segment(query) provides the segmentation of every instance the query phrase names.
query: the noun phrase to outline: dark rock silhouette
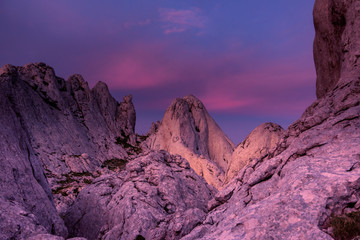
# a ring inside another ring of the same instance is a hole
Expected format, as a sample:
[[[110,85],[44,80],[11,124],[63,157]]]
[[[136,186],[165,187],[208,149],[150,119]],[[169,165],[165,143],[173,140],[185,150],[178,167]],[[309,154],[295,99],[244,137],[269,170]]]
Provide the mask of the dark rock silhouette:
[[[349,0],[316,0],[313,13],[314,17],[314,22],[316,33],[314,44],[314,59],[317,73],[316,90],[317,97],[320,98],[333,89],[340,80],[344,82],[351,81],[353,76],[359,76],[360,70],[360,31],[359,33],[360,24],[359,13],[360,5],[359,1]]]

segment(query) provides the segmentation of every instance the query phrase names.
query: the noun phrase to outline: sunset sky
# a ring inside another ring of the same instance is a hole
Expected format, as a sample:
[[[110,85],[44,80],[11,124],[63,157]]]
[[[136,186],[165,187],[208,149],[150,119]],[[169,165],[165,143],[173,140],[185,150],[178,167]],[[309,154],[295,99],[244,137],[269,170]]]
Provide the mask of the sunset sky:
[[[192,94],[199,98],[226,134],[237,144],[245,138],[250,131],[263,122],[276,122],[285,128],[299,117],[305,109],[315,98],[315,73],[312,55],[312,45],[314,34],[312,19],[312,8],[315,0],[251,0],[120,0],[106,1],[84,0],[64,0],[58,1],[40,0],[24,1],[18,0],[0,1],[0,66],[5,64],[22,65],[32,62],[44,62],[54,68],[57,75],[66,79],[73,73],[81,73],[92,88],[98,80],[106,82],[115,98],[120,101],[124,95],[132,94],[137,114],[136,132],[145,133],[149,128],[152,121],[161,120],[166,109],[174,98]]]

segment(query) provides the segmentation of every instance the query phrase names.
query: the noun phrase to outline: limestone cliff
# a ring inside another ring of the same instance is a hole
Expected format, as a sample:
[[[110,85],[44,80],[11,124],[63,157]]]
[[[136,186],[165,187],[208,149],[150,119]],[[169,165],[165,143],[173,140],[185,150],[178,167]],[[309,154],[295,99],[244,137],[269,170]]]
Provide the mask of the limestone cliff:
[[[318,98],[325,96],[326,93],[332,90],[340,79],[344,82],[351,81],[353,76],[359,76],[360,72],[360,31],[360,20],[359,16],[360,6],[360,2],[356,0],[316,0],[313,13],[314,17],[314,22],[316,33],[314,44],[314,58],[317,76],[316,87],[316,93]]]
[[[354,216],[360,215],[360,80],[358,60],[360,34],[359,21],[360,1],[346,1],[316,0],[314,11],[316,31],[314,50],[317,73],[317,91],[319,99],[306,109],[301,118],[288,127],[280,140],[275,150],[269,153],[270,159],[252,159],[236,176],[232,181],[209,202],[208,207],[210,211],[205,221],[182,239],[342,239],[354,239],[359,233],[359,228],[350,221],[355,221]]]
[[[57,210],[61,213],[65,211],[75,198],[78,192],[103,170],[103,164],[114,159],[124,159],[128,157],[127,149],[123,145],[130,146],[135,140],[134,128],[135,122],[135,111],[131,100],[131,96],[125,97],[123,103],[118,103],[111,96],[105,84],[100,82],[91,91],[88,85],[80,75],[73,75],[67,81],[56,76],[52,68],[42,63],[38,63],[18,67],[7,65],[0,68],[0,122],[1,130],[0,135],[1,165],[3,169],[1,173],[0,205],[4,210],[1,215],[2,220],[0,226],[1,230],[1,239],[28,237],[29,232],[52,233],[66,236],[66,230],[54,207],[54,199]]]

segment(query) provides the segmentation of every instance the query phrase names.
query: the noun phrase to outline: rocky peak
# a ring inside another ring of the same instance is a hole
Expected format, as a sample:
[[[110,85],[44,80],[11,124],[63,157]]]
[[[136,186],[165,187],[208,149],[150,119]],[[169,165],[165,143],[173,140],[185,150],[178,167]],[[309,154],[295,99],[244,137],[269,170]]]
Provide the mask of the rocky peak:
[[[37,63],[18,67],[7,65],[1,68],[0,72],[1,94],[8,100],[1,102],[3,108],[16,113],[15,121],[19,122],[24,135],[28,136],[31,147],[43,166],[54,195],[57,208],[60,213],[65,210],[75,197],[77,192],[85,185],[81,178],[86,177],[86,183],[101,170],[104,162],[116,159],[125,159],[129,157],[126,147],[131,147],[131,143],[135,141],[134,127],[135,123],[135,110],[130,98],[126,97],[126,103],[122,104],[112,98],[105,84],[97,84],[94,89],[90,90],[88,84],[80,74],[71,75],[67,81],[57,76],[52,68],[42,63]],[[8,118],[5,113],[1,118]]]
[[[102,82],[98,82],[91,91],[95,99],[104,118],[107,123],[109,128],[118,136],[122,136],[123,135],[129,138],[130,144],[135,145],[135,131],[136,113],[135,108],[132,102],[132,96],[130,95],[123,97],[123,102],[119,103],[112,97],[106,84]]]
[[[270,159],[255,158],[250,160],[224,189],[217,193],[214,199],[209,202],[209,213],[206,220],[183,239],[292,239],[358,239],[359,233],[358,217],[360,213],[360,157],[359,152],[360,130],[360,78],[358,60],[360,56],[360,24],[360,1],[348,0],[315,0],[314,19],[316,31],[314,46],[314,55],[317,73],[317,91],[318,99],[306,109],[301,118],[289,126],[282,136],[275,150],[269,153]]]
[[[235,146],[222,131],[208,113],[206,109],[200,100],[191,95],[183,98],[178,98],[174,100],[165,113],[160,125],[155,133],[148,138],[147,142],[150,148],[155,149],[162,149],[168,151],[173,154],[179,154],[185,158],[190,162],[190,166],[194,169],[196,173],[204,177],[207,182],[217,187],[220,187],[232,153]]]
[[[283,128],[279,125],[274,123],[263,123],[257,127],[246,137],[244,141],[237,146],[232,155],[226,174],[225,179],[225,183],[227,183],[245,166],[252,160],[257,159],[264,159],[269,156],[269,153],[274,151],[284,132]]]

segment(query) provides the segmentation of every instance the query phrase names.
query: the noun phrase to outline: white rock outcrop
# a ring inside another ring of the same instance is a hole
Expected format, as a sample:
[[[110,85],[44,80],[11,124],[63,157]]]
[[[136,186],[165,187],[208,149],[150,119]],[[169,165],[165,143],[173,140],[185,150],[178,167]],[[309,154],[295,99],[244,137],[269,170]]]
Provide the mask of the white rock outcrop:
[[[208,200],[212,197],[213,192],[206,182],[191,169],[188,162],[180,156],[171,155],[164,151],[155,151],[128,162],[123,171],[116,174],[104,175],[96,179],[93,183],[82,190],[74,204],[68,211],[64,218],[71,236],[79,236],[86,237],[90,240],[95,239],[105,239],[109,240],[116,239],[122,240],[133,239],[150,239],[154,240],[167,239],[178,239],[187,234],[197,225],[202,223],[206,216]]]
[[[146,142],[151,149],[160,150],[165,150],[172,154],[179,154],[189,161],[191,167],[210,184],[218,188],[223,184],[224,174],[228,166],[232,153],[234,149],[234,145],[231,140],[227,137],[208,113],[202,102],[190,94],[182,99],[179,98],[174,100],[165,113],[163,118],[155,133],[149,136]]]
[[[237,146],[232,155],[225,177],[225,183],[227,183],[244,167],[253,159],[263,159],[269,156],[269,154],[277,145],[284,131],[281,126],[274,123],[264,123],[255,128],[246,138],[244,141]]]

